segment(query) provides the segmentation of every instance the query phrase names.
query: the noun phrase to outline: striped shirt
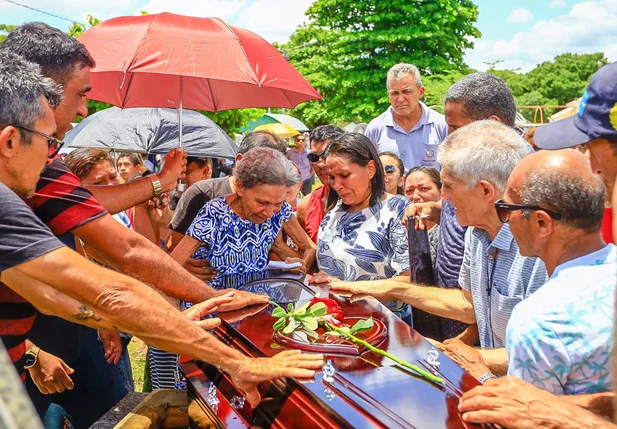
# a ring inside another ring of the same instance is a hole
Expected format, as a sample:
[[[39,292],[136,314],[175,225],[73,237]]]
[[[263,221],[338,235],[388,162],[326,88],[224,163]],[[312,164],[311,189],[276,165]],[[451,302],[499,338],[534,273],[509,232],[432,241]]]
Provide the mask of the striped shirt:
[[[516,242],[507,223],[502,226],[492,243],[487,232],[479,228],[469,227],[465,236],[465,251],[459,279],[461,288],[471,292],[474,309],[482,348],[499,348],[505,346],[507,324],[515,305],[524,300],[547,281],[547,273],[544,264],[540,259],[521,256]]]
[[[108,213],[88,190],[82,187],[79,178],[73,174],[60,158],[58,158],[42,172],[34,196],[26,201],[37,217],[46,224],[54,235],[59,237],[67,234],[74,229]],[[29,332],[32,328],[37,312],[33,306],[6,286],[0,282],[0,305],[1,313],[0,336],[6,347],[12,360],[23,379],[23,360],[25,349],[25,341]],[[65,321],[68,330],[77,326]],[[68,239],[62,241],[75,243],[72,235]],[[45,229],[41,223],[40,228]],[[64,332],[70,337],[70,333]]]
[[[4,185],[0,184],[0,240],[0,273],[20,264],[37,258],[49,252],[62,247],[62,243],[54,236],[32,212],[30,208],[14,193]],[[15,366],[23,382],[24,379],[24,359],[26,335],[32,327],[36,313],[34,307],[18,294],[0,282],[0,338],[4,344],[11,360]]]

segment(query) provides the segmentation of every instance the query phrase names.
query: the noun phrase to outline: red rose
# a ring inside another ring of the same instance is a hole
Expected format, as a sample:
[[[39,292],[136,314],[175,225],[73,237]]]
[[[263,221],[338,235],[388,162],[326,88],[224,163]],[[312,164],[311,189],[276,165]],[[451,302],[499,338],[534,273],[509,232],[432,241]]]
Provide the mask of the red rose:
[[[327,310],[327,314],[328,314],[339,320],[344,320],[344,315],[338,303],[332,299],[315,297],[310,302],[311,306],[319,302],[325,304]]]

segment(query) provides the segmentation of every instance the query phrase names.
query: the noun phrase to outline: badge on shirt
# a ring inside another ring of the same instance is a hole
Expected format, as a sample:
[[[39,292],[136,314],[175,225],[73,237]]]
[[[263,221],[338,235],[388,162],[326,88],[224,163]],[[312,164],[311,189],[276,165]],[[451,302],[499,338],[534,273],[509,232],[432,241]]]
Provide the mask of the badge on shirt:
[[[429,161],[433,162],[436,161],[436,153],[434,149],[429,149],[431,148],[427,149],[426,150],[424,158],[423,156],[423,161]]]

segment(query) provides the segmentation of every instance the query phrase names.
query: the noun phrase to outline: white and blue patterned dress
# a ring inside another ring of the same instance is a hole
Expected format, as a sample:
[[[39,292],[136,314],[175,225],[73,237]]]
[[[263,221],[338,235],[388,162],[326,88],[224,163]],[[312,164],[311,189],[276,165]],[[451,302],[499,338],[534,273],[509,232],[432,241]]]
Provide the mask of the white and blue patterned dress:
[[[401,274],[409,270],[408,242],[406,228],[401,224],[406,207],[411,203],[408,199],[398,194],[381,201],[376,205],[357,212],[347,212],[340,201],[332,210],[327,213],[320,225],[317,258],[319,269],[335,277],[345,281],[372,280],[390,278]],[[400,317],[405,318],[410,315],[410,306],[400,301],[383,302],[387,307]]]
[[[187,231],[188,235],[202,242],[193,255],[193,259],[206,260],[216,269],[219,275],[239,275],[255,272],[260,272],[266,270],[269,252],[284,223],[291,219],[293,212],[291,206],[285,201],[280,211],[271,218],[260,224],[256,224],[240,217],[231,208],[224,197],[218,197],[211,200],[204,205]]]

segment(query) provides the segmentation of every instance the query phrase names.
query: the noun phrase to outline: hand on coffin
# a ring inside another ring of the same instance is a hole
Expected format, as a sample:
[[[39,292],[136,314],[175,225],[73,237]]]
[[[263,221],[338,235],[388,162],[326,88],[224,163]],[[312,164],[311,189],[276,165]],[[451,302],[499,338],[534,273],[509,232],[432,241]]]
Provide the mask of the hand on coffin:
[[[309,354],[303,353],[298,350],[288,350],[277,354],[271,358],[262,358],[246,359],[236,372],[230,375],[232,380],[237,387],[245,393],[247,399],[253,408],[259,405],[261,399],[257,387],[257,383],[282,377],[291,377],[303,379],[313,378],[316,369],[320,369],[323,364],[323,355],[319,354]]]
[[[253,305],[237,310],[230,311],[223,314],[219,314],[223,320],[229,323],[234,323],[242,320],[248,317],[258,313],[268,307],[268,302],[263,304]]]
[[[448,339],[450,340],[445,340],[443,344],[436,344],[436,346],[455,362],[477,379],[483,375],[491,372],[484,362],[480,352],[476,349],[464,343],[458,339]]]
[[[218,310],[220,312],[227,312],[242,309],[250,306],[268,304],[270,298],[266,295],[253,293],[250,292],[232,289],[226,289],[220,292],[223,294],[233,292],[233,300],[220,306]]]
[[[309,279],[309,284],[326,286],[330,284],[335,281],[339,281],[340,280],[335,277],[331,276],[327,273],[323,271],[319,271],[318,273],[312,275]]]
[[[381,299],[385,298],[386,289],[373,281],[361,281],[349,282],[336,279],[336,280],[330,282],[330,291],[339,295],[350,296],[350,301],[353,302],[361,300],[370,296]]]
[[[47,352],[40,350],[36,363],[28,370],[33,381],[41,393],[46,394],[51,394],[63,392],[67,389],[72,390],[74,385],[69,375],[74,373],[74,370],[67,365],[63,360]]]
[[[120,359],[122,352],[122,346],[121,339],[118,333],[119,332],[103,330],[99,330],[98,333],[100,339],[103,344],[105,358],[108,364],[112,364],[117,365]]]
[[[509,376],[496,379],[490,379],[483,386],[478,386],[467,392],[462,396],[458,407],[463,416],[464,422],[484,424],[495,424],[505,428],[522,429],[551,428],[614,428],[615,426],[579,407],[546,391],[540,389],[518,378]]]
[[[232,302],[234,298],[234,290],[223,294],[194,305],[182,313],[191,320],[195,321],[199,326],[206,330],[210,330],[219,326],[221,322],[219,318],[212,318],[201,320],[205,316],[218,310],[220,306]]]
[[[417,203],[413,203],[406,208],[404,217],[403,218],[403,224],[407,226],[407,219],[410,215],[415,218],[415,228],[423,230],[428,228],[425,221],[429,221],[437,224],[440,222],[441,208],[442,208],[441,201],[436,202],[430,201],[429,202]]]
[[[161,171],[158,175],[162,187],[164,192],[169,192],[175,189],[178,180],[184,180],[185,176],[187,160],[186,159],[187,155],[180,147],[169,152],[164,158],[164,162]]]

